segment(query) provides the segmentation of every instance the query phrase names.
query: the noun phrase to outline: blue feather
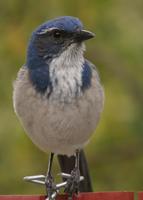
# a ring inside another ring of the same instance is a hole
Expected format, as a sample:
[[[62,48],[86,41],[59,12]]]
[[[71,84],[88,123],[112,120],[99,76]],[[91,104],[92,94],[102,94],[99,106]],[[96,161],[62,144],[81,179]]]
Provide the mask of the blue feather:
[[[52,91],[52,84],[50,80],[49,72],[49,68],[51,60],[53,57],[51,56],[57,56],[62,49],[63,48],[61,44],[57,44],[46,38],[40,39],[39,38],[37,34],[38,33],[45,29],[53,27],[57,27],[57,28],[66,30],[68,32],[73,32],[77,30],[78,29],[82,29],[83,25],[82,24],[78,18],[68,16],[64,16],[64,17],[57,18],[53,20],[51,20],[43,24],[36,29],[33,33],[29,43],[27,54],[27,59],[26,66],[28,67],[29,71],[29,77],[33,85],[37,91],[41,93],[45,93],[49,87],[49,95]],[[91,75],[92,77],[91,69],[86,60],[83,67],[82,78],[82,88],[81,88],[83,91],[89,87],[91,83]],[[46,56],[46,60],[45,61],[44,56]]]
[[[52,85],[50,81],[49,72],[48,67],[40,67],[42,68],[30,69],[29,72],[30,79],[33,85],[37,91],[41,93],[45,93],[49,87],[49,92],[48,96],[52,91]]]
[[[78,29],[82,29],[83,27],[83,26],[80,20],[77,18],[70,16],[61,16],[63,17],[56,18],[52,20],[48,20],[50,21],[44,23],[35,30],[36,35],[38,33],[39,33],[45,29],[55,27],[59,29],[62,29],[68,32],[73,32]]]
[[[88,62],[86,60],[83,67],[82,76],[82,88],[81,86],[82,91],[85,91],[85,89],[88,89],[91,85],[92,71],[90,66]]]

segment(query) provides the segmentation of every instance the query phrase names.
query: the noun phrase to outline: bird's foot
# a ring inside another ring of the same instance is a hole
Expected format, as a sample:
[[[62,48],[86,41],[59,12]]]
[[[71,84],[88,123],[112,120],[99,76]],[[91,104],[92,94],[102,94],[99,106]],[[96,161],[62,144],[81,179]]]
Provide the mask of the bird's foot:
[[[28,176],[24,177],[24,180],[30,182],[46,186],[46,194],[47,192],[46,200],[55,200],[60,190],[60,189],[64,188],[66,193],[68,193],[68,199],[71,200],[72,200],[73,193],[78,193],[79,181],[85,180],[84,179],[84,177],[79,175],[81,174],[79,172],[76,168],[71,172],[71,174],[62,173],[58,174],[61,175],[65,180],[66,181],[56,184],[55,185],[54,180],[51,174],[45,177],[44,175],[40,175]]]
[[[71,199],[73,194],[74,193],[78,194],[79,190],[80,176],[80,172],[78,168],[74,168],[71,172],[71,174],[69,178],[67,180],[67,184],[65,188],[65,192],[68,193],[69,199]]]
[[[46,200],[54,200],[57,195],[57,191],[58,192],[56,188],[56,184],[54,183],[54,179],[52,175],[50,174],[48,174],[45,179],[45,183],[47,196]]]

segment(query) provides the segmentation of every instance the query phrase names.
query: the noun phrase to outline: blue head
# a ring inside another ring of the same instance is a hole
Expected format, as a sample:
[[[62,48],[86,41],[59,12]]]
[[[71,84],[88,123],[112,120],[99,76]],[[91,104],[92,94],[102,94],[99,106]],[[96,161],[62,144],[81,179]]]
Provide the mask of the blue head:
[[[74,43],[78,45],[80,45],[83,41],[91,38],[95,35],[89,31],[83,30],[83,26],[79,19],[74,17],[68,16],[63,16],[65,17],[60,17],[46,22],[38,27],[32,34],[29,44],[27,54],[27,60],[26,65],[29,69],[30,74],[30,78],[33,84],[36,88],[38,90],[41,92],[45,92],[47,88],[48,87],[52,88],[49,75],[49,70],[50,62],[55,58],[60,56],[62,52],[66,51],[70,45]]]
[[[95,35],[94,34],[88,31],[83,30],[83,26],[79,19],[74,17],[68,16],[63,16],[65,17],[60,17],[53,20],[51,20],[39,26],[33,33],[31,39],[29,43],[27,57],[27,63],[26,63],[29,68],[35,68],[39,66],[39,65],[43,65],[46,60],[46,63],[50,62],[51,60],[52,59],[58,56],[65,50],[73,43],[78,43],[78,44],[86,40],[91,38]]]

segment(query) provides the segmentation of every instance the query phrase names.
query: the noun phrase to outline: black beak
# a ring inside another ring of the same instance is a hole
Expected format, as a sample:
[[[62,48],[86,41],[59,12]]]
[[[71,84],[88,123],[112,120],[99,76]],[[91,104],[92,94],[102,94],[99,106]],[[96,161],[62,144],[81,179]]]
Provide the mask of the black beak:
[[[89,31],[85,30],[81,30],[80,32],[76,33],[75,38],[75,39],[77,42],[81,42],[92,38],[95,37],[95,34]]]

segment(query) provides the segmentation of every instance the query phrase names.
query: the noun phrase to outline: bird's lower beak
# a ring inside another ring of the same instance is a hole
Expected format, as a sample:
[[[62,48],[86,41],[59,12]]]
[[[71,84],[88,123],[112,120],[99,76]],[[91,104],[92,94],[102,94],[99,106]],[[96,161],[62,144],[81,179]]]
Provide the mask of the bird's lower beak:
[[[95,37],[95,34],[89,31],[85,30],[82,30],[76,34],[75,39],[76,41],[81,42],[92,38]]]

